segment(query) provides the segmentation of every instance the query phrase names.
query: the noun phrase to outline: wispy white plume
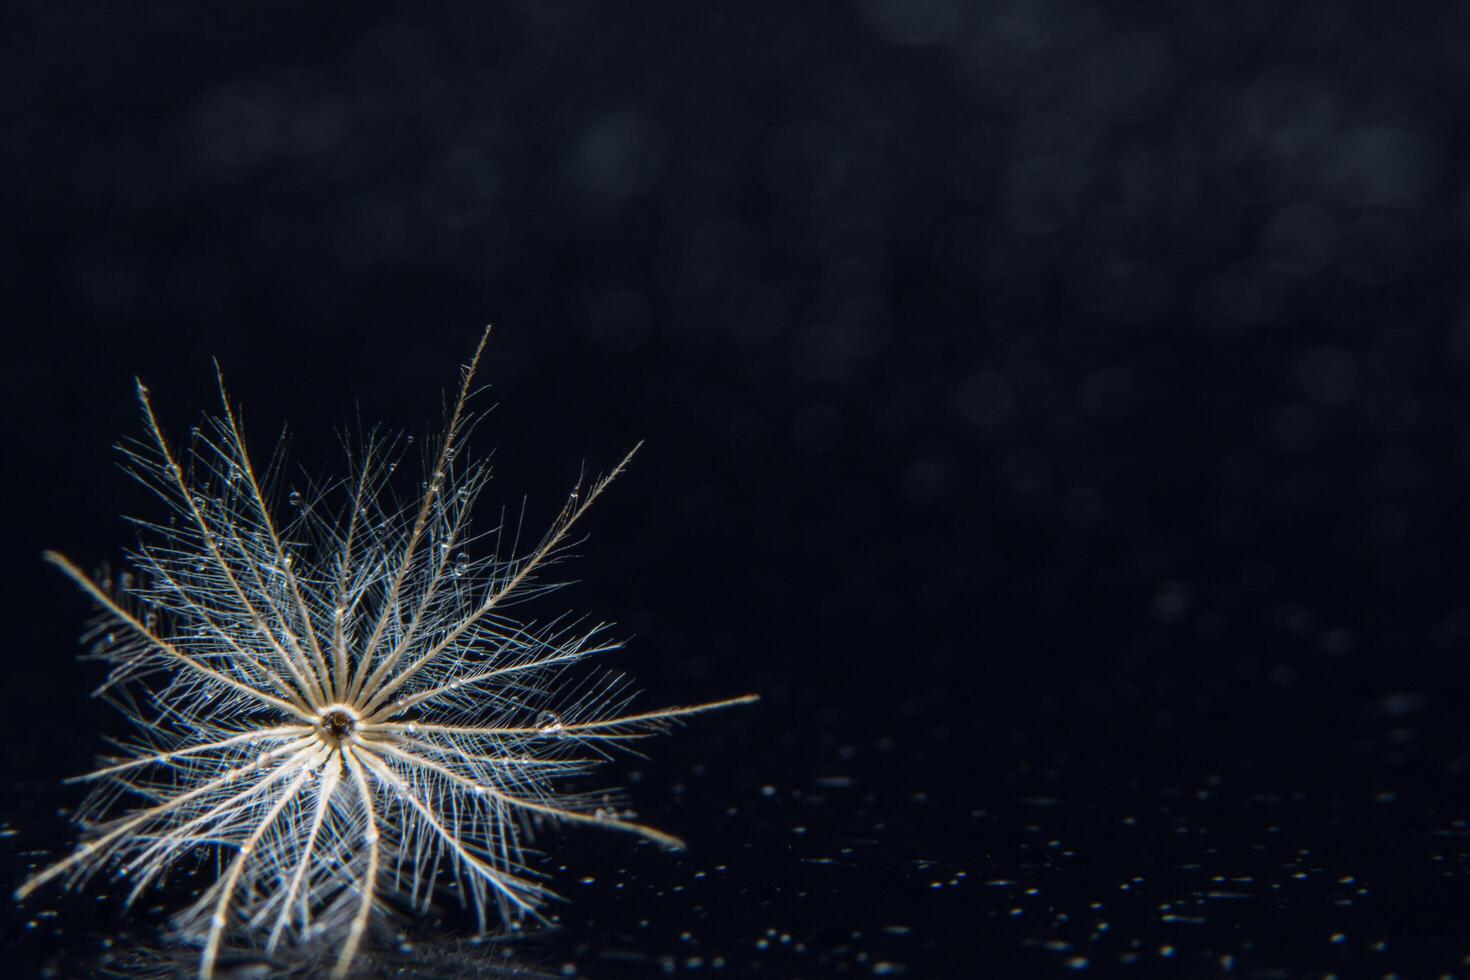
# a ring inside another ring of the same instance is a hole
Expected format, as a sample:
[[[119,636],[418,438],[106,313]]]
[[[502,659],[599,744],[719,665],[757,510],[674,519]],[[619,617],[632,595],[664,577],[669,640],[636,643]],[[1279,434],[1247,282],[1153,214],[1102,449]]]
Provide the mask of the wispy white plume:
[[[400,503],[389,480],[409,442],[374,431],[345,439],[350,476],[336,484],[290,491],[280,514],[271,506],[282,460],[257,469],[222,380],[222,414],[193,429],[185,444],[170,443],[157,422],[147,387],[138,386],[146,437],[123,447],[128,470],[168,505],[163,522],[137,521],[140,537],[120,575],[91,577],[58,553],[45,557],[93,599],[101,611],[86,640],[110,670],[101,688],[132,720],[136,734],[82,781],[92,783],[81,846],[19,887],[18,899],[56,878],[75,884],[106,865],[128,878],[133,898],[202,849],[219,852],[220,875],[178,919],[180,932],[200,944],[199,976],[211,978],[227,935],[274,951],[283,942],[332,945],[335,977],[347,976],[390,892],[423,909],[446,880],[453,880],[482,927],[537,915],[551,893],[526,858],[527,831],[541,822],[585,823],[678,847],[678,839],[637,821],[615,794],[567,794],[558,787],[607,759],[612,749],[660,732],[686,716],[755,700],[749,696],[685,707],[633,712],[621,680],[567,683],[565,669],[617,646],[604,626],[559,619],[537,624],[514,615],[516,604],[555,587],[542,575],[564,552],[570,530],[630,460],[575,488],[540,540],[522,545],[514,527],[474,533],[470,519],[491,471],[462,451],[475,419],[467,407],[488,329],[464,371],[441,437],[424,447],[425,470],[417,499]]]

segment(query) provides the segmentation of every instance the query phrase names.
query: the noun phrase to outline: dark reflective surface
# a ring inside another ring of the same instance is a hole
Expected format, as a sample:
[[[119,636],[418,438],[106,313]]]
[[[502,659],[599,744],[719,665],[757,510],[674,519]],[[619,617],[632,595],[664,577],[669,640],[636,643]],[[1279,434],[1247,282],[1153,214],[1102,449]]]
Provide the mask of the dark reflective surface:
[[[548,976],[638,976],[714,972],[730,975],[943,975],[966,965],[1009,973],[1115,968],[1281,977],[1323,973],[1456,974],[1470,954],[1458,922],[1470,891],[1470,830],[1455,783],[1463,777],[1465,728],[1428,693],[1369,706],[1241,685],[1228,706],[1203,707],[1186,720],[1159,725],[1159,703],[1100,708],[1069,695],[1017,725],[962,718],[848,740],[793,724],[787,732],[761,734],[763,723],[793,720],[782,708],[708,738],[687,732],[683,746],[668,745],[635,788],[645,813],[690,836],[691,851],[675,856],[591,834],[548,835],[546,868],[569,903],[556,909],[559,928],[463,946],[467,923],[447,894],[441,916],[403,920],[380,943],[370,976]],[[69,977],[109,963],[121,975],[163,975],[166,963],[193,964],[189,954],[141,955],[163,919],[158,906],[190,894],[180,887],[124,917],[102,886],[96,899],[32,902],[16,951]],[[284,956],[273,970],[314,974]],[[49,831],[40,819],[25,821],[26,838]],[[257,961],[244,956],[236,967],[244,977]]]

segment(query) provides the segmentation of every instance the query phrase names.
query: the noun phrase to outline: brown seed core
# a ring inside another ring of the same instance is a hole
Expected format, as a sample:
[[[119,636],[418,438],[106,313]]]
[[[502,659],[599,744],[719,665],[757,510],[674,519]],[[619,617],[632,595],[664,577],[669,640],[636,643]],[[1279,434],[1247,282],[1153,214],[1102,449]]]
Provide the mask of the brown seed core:
[[[341,741],[352,734],[357,724],[357,720],[351,712],[341,708],[331,708],[322,714],[319,726],[323,734],[336,741]]]

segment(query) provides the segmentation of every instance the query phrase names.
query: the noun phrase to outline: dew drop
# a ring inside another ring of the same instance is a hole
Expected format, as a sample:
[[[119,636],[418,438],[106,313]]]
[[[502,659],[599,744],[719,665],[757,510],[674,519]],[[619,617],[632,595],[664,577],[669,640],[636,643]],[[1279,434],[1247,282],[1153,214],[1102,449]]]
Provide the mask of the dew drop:
[[[303,500],[302,494],[297,489],[292,489],[288,495],[288,502],[293,507],[300,507]]]

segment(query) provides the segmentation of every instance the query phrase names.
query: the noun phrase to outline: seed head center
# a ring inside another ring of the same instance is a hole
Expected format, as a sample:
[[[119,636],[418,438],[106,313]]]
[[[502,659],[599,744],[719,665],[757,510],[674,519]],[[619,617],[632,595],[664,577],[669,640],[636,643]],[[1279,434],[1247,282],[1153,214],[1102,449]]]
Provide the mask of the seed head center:
[[[357,714],[350,708],[343,705],[335,705],[322,710],[317,723],[319,737],[334,746],[349,739],[358,727],[359,721]]]

